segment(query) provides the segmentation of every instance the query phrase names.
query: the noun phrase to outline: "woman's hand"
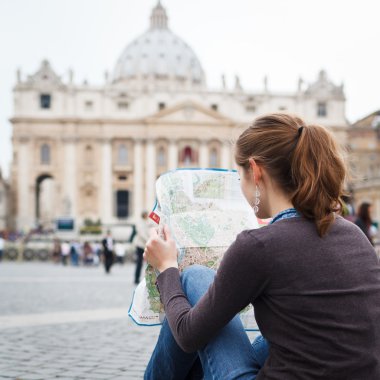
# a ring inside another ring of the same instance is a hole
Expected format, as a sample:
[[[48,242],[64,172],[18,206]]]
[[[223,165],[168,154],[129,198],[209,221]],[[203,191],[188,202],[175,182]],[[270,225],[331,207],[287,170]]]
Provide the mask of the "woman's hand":
[[[178,268],[177,257],[177,250],[175,242],[171,237],[169,229],[167,225],[165,225],[163,231],[164,237],[162,238],[160,237],[155,229],[152,229],[150,238],[146,244],[144,252],[144,257],[149,264],[160,272],[172,267]]]

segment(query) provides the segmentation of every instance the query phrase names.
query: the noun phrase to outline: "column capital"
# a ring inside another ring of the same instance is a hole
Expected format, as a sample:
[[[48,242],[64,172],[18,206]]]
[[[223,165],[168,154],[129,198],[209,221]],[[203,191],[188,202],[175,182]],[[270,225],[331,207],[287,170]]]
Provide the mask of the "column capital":
[[[149,145],[147,144],[151,145],[154,145],[156,141],[156,138],[151,137],[147,137],[145,140],[146,144]]]
[[[97,141],[102,144],[109,145],[112,143],[112,138],[108,137],[99,137],[98,136]]]
[[[66,144],[73,143],[77,143],[80,139],[78,137],[74,136],[63,136],[65,137],[61,137],[61,141],[64,143],[68,143]]]
[[[210,142],[210,140],[208,139],[199,139],[200,145],[201,146],[207,146]]]
[[[22,144],[25,144],[30,142],[31,140],[32,139],[28,136],[19,136],[16,138],[16,142],[17,141]]]
[[[146,141],[145,140],[144,138],[137,137],[139,138],[134,138],[133,140],[134,144],[142,144]]]

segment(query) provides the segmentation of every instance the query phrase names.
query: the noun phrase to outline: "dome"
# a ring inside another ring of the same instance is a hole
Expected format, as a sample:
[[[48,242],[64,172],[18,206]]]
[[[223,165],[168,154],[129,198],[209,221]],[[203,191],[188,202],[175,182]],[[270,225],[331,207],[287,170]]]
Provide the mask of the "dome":
[[[200,63],[197,57],[193,51],[184,41],[169,30],[168,25],[168,19],[165,10],[159,1],[157,5],[153,10],[151,17],[151,25],[149,30],[129,44],[122,53],[115,67],[113,75],[113,82],[123,82],[132,81],[138,79],[142,81],[146,80],[151,81],[172,81],[180,83],[189,83],[192,85],[203,85],[205,80],[203,71]]]

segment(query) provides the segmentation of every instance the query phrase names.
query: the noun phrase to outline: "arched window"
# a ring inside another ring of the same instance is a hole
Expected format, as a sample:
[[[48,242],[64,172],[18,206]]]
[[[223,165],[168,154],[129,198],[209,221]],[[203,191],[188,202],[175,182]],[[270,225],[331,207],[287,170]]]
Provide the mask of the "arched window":
[[[219,166],[218,161],[218,152],[216,148],[212,148],[210,152],[210,159],[209,163],[211,168],[217,168]]]
[[[91,165],[93,162],[93,150],[91,146],[86,146],[85,151],[85,164],[87,165]]]
[[[49,165],[50,163],[51,158],[50,155],[50,148],[48,144],[44,144],[41,146],[40,153],[40,160],[41,164],[45,165]]]
[[[193,151],[191,147],[190,146],[186,146],[183,151],[183,161],[185,165],[188,165],[192,163],[193,161]]]
[[[118,151],[117,163],[120,165],[127,165],[128,163],[128,150],[126,146],[124,145],[120,145]]]
[[[164,148],[162,147],[161,146],[158,150],[157,161],[159,167],[162,167],[166,165],[166,153]]]

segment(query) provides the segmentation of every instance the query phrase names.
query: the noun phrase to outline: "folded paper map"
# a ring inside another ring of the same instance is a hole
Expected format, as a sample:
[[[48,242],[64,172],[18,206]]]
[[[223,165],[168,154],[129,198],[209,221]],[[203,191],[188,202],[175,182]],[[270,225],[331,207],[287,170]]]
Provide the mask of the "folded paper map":
[[[238,173],[236,171],[217,169],[178,169],[161,175],[156,182],[156,189],[157,203],[150,217],[158,224],[159,231],[167,223],[177,245],[179,269],[181,273],[188,265],[199,264],[217,270],[225,252],[240,232],[247,229],[258,228],[258,223],[254,213],[241,192]],[[165,314],[158,290],[155,283],[158,273],[148,264],[144,280],[139,284],[134,293],[129,313],[132,319],[139,325],[156,325],[162,322]],[[254,317],[252,305],[239,314],[247,330],[256,330],[257,326]]]

